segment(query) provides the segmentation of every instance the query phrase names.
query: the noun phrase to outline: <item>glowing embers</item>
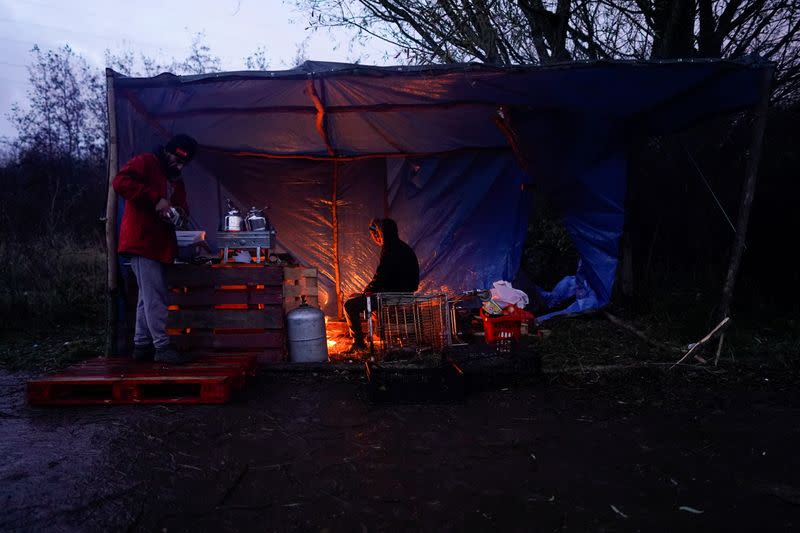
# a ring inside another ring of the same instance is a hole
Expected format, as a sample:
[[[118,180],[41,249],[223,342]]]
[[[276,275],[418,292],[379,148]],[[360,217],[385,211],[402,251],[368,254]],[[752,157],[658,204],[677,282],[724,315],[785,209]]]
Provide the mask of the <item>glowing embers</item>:
[[[348,327],[345,321],[326,317],[326,332],[328,351],[330,361],[335,362],[341,362],[366,359],[374,355],[369,351],[354,353],[347,353],[353,342],[350,336]],[[372,338],[377,350],[380,345],[380,341],[376,334]],[[365,321],[362,320],[362,331],[367,332],[368,328]]]

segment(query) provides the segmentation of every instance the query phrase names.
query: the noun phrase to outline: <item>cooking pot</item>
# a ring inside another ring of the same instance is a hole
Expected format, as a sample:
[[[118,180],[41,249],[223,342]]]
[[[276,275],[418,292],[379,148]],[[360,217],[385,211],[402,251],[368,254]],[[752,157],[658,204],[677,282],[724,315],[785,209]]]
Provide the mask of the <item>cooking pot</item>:
[[[267,220],[263,213],[263,211],[255,207],[251,207],[246,218],[245,223],[247,231],[267,231]]]
[[[244,220],[239,211],[232,203],[229,198],[227,201],[228,206],[228,210],[224,218],[222,226],[222,231],[229,231],[233,232],[244,231]]]

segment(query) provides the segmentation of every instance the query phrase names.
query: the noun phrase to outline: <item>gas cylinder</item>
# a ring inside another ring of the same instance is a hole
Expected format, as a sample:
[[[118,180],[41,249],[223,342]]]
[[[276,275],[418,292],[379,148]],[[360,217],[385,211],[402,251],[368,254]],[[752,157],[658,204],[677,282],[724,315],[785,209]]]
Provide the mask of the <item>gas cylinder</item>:
[[[301,305],[287,314],[287,327],[290,361],[303,363],[314,362],[326,362],[328,359],[327,344],[324,314],[320,309],[309,306],[304,299]]]

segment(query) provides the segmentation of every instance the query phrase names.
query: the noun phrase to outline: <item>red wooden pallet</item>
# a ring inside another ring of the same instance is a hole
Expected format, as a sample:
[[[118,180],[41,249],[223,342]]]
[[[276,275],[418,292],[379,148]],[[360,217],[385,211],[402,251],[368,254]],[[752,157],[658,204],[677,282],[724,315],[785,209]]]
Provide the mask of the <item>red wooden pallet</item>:
[[[255,374],[256,356],[237,354],[228,356],[205,356],[183,365],[168,365],[152,362],[136,362],[129,358],[96,358],[73,366],[60,373],[27,382],[27,401],[33,405],[143,404],[168,403],[216,404],[229,402],[233,392],[242,389],[245,385],[247,378]]]

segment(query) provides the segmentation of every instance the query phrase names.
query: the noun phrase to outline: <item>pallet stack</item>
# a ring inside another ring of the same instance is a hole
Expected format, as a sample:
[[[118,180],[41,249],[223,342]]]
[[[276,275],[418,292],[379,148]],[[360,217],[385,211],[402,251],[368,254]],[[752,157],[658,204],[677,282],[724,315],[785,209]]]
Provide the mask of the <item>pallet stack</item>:
[[[170,266],[166,271],[170,294],[167,330],[178,349],[195,355],[195,359],[186,365],[167,365],[154,362],[137,362],[129,357],[98,358],[75,365],[62,372],[28,382],[27,397],[31,405],[128,404],[168,403],[224,403],[230,400],[233,394],[244,387],[247,377],[255,375],[256,364],[286,361],[286,346],[283,303],[283,267],[257,264],[196,265],[181,264]],[[126,328],[131,336],[137,296],[135,286],[128,286],[129,319]]]
[[[319,308],[317,278],[318,276],[317,269],[310,267],[283,267],[283,306],[286,313],[300,306],[304,298],[308,305]]]
[[[178,350],[201,354],[214,354],[219,355],[248,353],[256,356],[258,363],[272,363],[286,361],[286,346],[283,303],[283,267],[258,264],[233,264],[207,266],[184,264],[171,266],[166,273],[170,291],[170,311],[168,319],[168,331]]]

